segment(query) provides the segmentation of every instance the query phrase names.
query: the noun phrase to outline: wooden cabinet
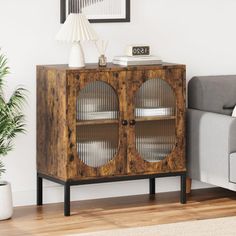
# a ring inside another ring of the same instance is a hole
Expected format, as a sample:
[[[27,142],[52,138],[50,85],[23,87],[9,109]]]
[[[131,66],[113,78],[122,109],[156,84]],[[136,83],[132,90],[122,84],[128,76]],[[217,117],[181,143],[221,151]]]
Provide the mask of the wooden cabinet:
[[[185,188],[186,169],[185,156],[185,66],[167,63],[161,65],[124,67],[112,65],[100,69],[97,65],[90,64],[81,69],[73,69],[63,65],[47,66],[37,66],[37,204],[42,205],[42,179],[45,178],[64,185],[65,189],[65,215],[70,215],[70,186],[75,185],[146,178],[150,178],[150,194],[155,194],[155,177],[181,176],[181,202],[186,203]]]

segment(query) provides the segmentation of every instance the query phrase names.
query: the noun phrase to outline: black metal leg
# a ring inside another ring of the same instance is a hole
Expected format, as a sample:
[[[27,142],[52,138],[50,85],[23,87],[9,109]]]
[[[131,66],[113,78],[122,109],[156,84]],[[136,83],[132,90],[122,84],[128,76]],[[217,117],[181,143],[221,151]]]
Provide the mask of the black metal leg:
[[[149,189],[150,195],[156,194],[155,193],[155,178],[150,178],[149,181]]]
[[[64,215],[66,216],[70,216],[70,185],[67,181],[64,186]]]
[[[43,180],[38,174],[37,176],[37,205],[39,206],[43,204]]]
[[[180,198],[181,198],[180,200],[181,204],[185,204],[186,202],[186,174],[182,174],[181,177],[181,194]]]

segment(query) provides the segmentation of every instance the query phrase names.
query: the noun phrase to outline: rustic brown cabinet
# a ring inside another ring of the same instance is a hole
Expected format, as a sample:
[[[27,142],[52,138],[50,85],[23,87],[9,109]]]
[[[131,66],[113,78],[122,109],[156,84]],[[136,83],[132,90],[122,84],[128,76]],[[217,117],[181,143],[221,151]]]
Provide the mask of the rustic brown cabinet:
[[[186,172],[185,153],[185,65],[165,63],[161,65],[124,67],[112,65],[103,68],[90,64],[81,69],[74,69],[63,65],[47,66],[37,66],[37,204],[42,206],[42,182],[43,178],[65,185],[65,215],[70,215],[70,187],[75,185],[146,178],[150,179],[150,194],[155,194],[155,177],[181,176],[181,202],[186,203],[185,187]]]

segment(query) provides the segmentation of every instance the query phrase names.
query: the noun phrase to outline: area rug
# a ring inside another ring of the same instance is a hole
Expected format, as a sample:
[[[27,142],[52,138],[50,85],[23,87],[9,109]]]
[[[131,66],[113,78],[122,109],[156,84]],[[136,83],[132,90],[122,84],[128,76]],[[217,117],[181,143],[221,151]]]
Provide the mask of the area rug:
[[[70,236],[236,236],[236,217],[225,217],[227,218],[222,218],[203,220],[192,221],[177,223],[159,225],[153,226],[133,228],[121,229],[117,229],[104,231],[79,234],[67,235]]]

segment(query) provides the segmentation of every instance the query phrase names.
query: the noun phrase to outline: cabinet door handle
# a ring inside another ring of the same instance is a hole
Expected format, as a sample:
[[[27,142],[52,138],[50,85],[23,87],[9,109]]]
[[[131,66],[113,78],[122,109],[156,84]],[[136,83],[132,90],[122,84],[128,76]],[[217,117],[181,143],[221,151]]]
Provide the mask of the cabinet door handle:
[[[123,126],[127,126],[128,125],[128,121],[126,120],[122,120],[122,122],[121,122]]]
[[[130,126],[134,126],[136,123],[136,121],[134,120],[130,120],[129,122]]]

